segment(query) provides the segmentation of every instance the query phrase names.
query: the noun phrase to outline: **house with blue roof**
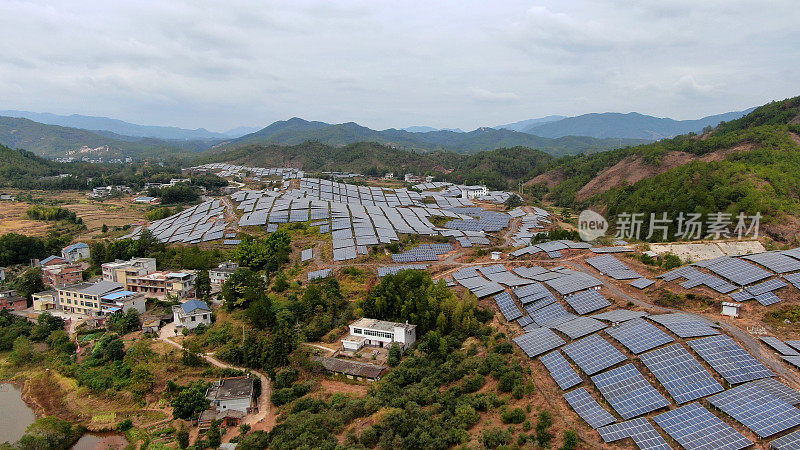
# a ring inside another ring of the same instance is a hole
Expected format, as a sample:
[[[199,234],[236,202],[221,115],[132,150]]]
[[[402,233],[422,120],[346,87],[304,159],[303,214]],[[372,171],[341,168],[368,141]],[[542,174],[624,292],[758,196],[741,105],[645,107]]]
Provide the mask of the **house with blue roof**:
[[[209,307],[205,302],[195,299],[190,299],[183,303],[172,307],[175,326],[177,331],[183,328],[189,329],[193,329],[202,324],[209,326],[211,323],[211,311]]]
[[[62,249],[61,254],[63,258],[69,260],[67,261],[73,262],[84,259],[88,259],[90,256],[90,251],[89,247],[86,243],[78,242],[79,243],[72,244]]]
[[[146,310],[146,301],[144,295],[142,294],[126,290],[119,290],[107,294],[101,297],[101,315],[109,315],[118,311],[125,312],[131,309],[135,309],[139,314],[143,314]]]

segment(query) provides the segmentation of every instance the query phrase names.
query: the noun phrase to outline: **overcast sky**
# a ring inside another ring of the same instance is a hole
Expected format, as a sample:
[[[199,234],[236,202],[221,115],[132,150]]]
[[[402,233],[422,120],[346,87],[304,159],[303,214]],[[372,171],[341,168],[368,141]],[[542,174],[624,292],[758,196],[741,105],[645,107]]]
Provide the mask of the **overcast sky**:
[[[745,1],[728,0],[478,1],[307,1],[265,2],[178,0],[140,1],[31,1],[1,0],[0,11],[0,109],[109,116],[137,123],[223,130],[241,125],[258,126],[295,116],[335,123],[354,121],[376,129],[422,125],[470,129],[553,114],[574,115],[592,112],[638,112],[683,120],[759,105],[771,100],[800,95],[800,11],[795,0]]]

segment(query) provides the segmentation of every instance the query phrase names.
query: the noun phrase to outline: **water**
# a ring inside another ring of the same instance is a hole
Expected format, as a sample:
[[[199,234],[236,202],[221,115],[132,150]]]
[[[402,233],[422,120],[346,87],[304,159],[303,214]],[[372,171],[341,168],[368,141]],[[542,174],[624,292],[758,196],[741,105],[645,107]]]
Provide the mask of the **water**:
[[[0,383],[0,408],[2,408],[4,419],[0,421],[0,442],[8,441],[12,443],[18,440],[25,432],[28,426],[34,422],[36,418],[32,410],[26,405],[22,399],[22,391],[20,386],[10,383]]]
[[[127,446],[128,442],[122,435],[114,433],[85,433],[72,448],[72,450],[92,450],[123,449]]]

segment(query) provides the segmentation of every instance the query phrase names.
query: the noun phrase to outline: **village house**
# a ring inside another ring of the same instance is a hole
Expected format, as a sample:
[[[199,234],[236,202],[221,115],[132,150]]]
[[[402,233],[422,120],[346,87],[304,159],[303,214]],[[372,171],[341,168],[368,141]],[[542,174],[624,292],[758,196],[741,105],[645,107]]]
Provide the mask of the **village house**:
[[[151,297],[159,299],[170,298],[178,299],[186,297],[194,288],[195,272],[172,272],[158,271],[143,275],[127,276],[125,283],[125,288],[131,291],[141,293],[148,297]]]
[[[211,284],[216,285],[221,285],[239,268],[239,264],[231,261],[227,261],[222,263],[216,268],[208,271]]]
[[[111,262],[102,264],[102,278],[105,280],[126,284],[128,278],[132,277],[145,275],[156,271],[156,260],[153,258],[135,258],[128,261],[118,260]]]
[[[81,283],[76,285],[59,287],[57,297],[58,308],[66,312],[88,315],[92,316],[101,315],[101,298],[110,293],[123,290],[124,286],[120,283],[104,280],[96,283]]]
[[[472,199],[483,196],[488,195],[488,188],[485,186],[460,186],[461,194],[462,199]]]
[[[4,309],[17,310],[27,309],[27,302],[25,298],[21,296],[17,295],[16,291],[12,290],[6,290],[4,291],[0,291],[0,310]]]
[[[90,258],[90,249],[87,243],[79,242],[63,248],[61,252],[62,258],[66,259],[70,262],[75,262],[79,260],[86,259]]]
[[[57,290],[48,290],[32,294],[33,311],[37,312],[41,312],[48,311],[56,309],[57,305]]]
[[[191,299],[179,305],[172,306],[174,323],[177,330],[182,328],[193,329],[202,324],[207,326],[211,324],[211,311],[206,303],[195,299]]]
[[[221,378],[210,387],[206,393],[206,398],[210,401],[213,408],[218,412],[233,411],[237,411],[246,414],[250,413],[255,405],[253,400],[254,384],[254,379],[249,376],[239,377]]]
[[[76,263],[56,264],[52,264],[53,260],[50,263],[42,265],[42,278],[45,284],[56,286],[72,284],[78,283],[82,281],[83,277],[82,275],[83,269],[81,265]]]
[[[119,311],[126,312],[131,309],[135,309],[139,314],[143,314],[146,309],[146,301],[144,295],[129,291],[122,290],[109,293],[101,297],[101,310],[100,315],[109,315]]]
[[[385,366],[332,357],[320,357],[316,356],[311,358],[311,361],[319,363],[327,370],[333,373],[343,375],[349,379],[358,380],[375,381],[380,379],[388,368]]]
[[[398,342],[402,349],[406,349],[415,343],[416,339],[416,325],[390,322],[366,318],[362,318],[349,325],[350,334],[341,340],[344,350],[351,351],[357,351],[366,346],[386,348],[390,347],[394,342]]]
[[[153,204],[158,203],[158,199],[156,197],[146,196],[142,196],[134,198],[134,202],[138,203],[149,204]]]

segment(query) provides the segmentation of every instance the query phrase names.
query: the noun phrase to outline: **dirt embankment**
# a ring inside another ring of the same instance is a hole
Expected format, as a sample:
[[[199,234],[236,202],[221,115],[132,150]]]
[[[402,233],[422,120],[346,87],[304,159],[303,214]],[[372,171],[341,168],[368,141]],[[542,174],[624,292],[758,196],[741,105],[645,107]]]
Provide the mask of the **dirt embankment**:
[[[25,382],[22,394],[23,401],[31,407],[37,417],[56,416],[63,420],[75,423],[84,424],[88,422],[69,407],[66,402],[67,394],[55,378],[46,370],[42,375],[31,377]]]
[[[558,169],[554,169],[539,175],[524,184],[527,185],[532,185],[543,184],[549,189],[551,189],[559,184],[564,181],[565,177],[562,171]]]
[[[644,179],[649,178],[694,161],[702,161],[706,162],[721,161],[731,154],[749,151],[753,149],[753,144],[742,144],[737,146],[713,152],[699,157],[688,153],[675,151],[665,154],[657,165],[651,164],[639,155],[632,155],[625,158],[613,166],[605,169],[601,172],[576,193],[576,200],[583,201],[614,188],[632,184]]]

